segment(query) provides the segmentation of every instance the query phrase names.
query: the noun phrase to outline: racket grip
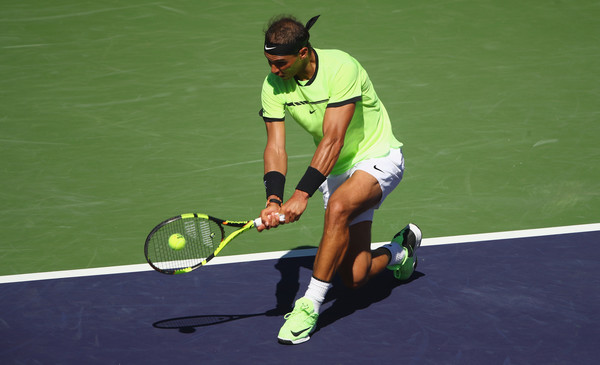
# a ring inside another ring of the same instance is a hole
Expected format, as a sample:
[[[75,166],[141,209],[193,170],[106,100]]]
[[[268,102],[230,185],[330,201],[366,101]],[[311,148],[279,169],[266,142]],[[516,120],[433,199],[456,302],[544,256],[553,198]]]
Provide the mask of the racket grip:
[[[254,220],[254,226],[257,227],[258,227],[263,225],[262,219],[259,217]],[[285,217],[284,215],[280,215],[279,218],[279,220],[281,223],[285,222]]]

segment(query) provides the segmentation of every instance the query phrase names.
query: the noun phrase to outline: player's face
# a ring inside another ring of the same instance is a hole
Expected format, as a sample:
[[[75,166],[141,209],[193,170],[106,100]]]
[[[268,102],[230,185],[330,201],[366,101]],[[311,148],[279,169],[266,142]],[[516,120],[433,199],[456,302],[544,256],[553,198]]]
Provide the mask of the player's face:
[[[266,57],[271,68],[271,72],[275,74],[283,79],[289,79],[293,77],[297,71],[295,66],[297,65],[299,57],[291,55],[279,56],[272,55],[265,53],[265,57]]]
[[[275,74],[285,80],[291,79],[292,78],[302,71],[305,66],[303,60],[305,57],[304,52],[301,52],[297,55],[272,55],[265,52],[265,57],[266,57],[271,68],[271,72]]]

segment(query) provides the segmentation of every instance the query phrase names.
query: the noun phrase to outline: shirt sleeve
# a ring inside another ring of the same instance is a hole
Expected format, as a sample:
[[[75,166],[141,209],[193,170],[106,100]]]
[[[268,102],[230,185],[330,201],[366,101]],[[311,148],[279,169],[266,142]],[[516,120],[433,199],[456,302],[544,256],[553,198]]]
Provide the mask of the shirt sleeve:
[[[362,97],[360,71],[358,65],[353,62],[344,62],[340,67],[333,77],[330,83],[330,98],[327,107],[336,107],[360,101]]]
[[[261,98],[262,108],[259,114],[263,119],[266,122],[282,121],[285,120],[285,102],[279,97],[277,95],[275,91],[275,87],[273,81],[266,77],[262,89]]]

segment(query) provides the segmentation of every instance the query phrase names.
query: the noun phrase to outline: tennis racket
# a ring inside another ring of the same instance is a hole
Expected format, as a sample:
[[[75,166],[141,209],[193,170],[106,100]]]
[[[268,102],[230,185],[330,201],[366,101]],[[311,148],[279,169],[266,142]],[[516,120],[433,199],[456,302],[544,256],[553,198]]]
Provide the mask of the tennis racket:
[[[193,214],[184,214],[166,220],[157,225],[147,236],[144,249],[146,259],[152,268],[163,274],[180,274],[189,272],[207,264],[212,259],[219,254],[224,247],[240,234],[261,225],[263,221],[259,218],[248,221],[236,221],[224,220],[204,214],[191,213]],[[225,237],[225,226],[239,228]],[[280,216],[280,221],[285,222],[284,216]]]

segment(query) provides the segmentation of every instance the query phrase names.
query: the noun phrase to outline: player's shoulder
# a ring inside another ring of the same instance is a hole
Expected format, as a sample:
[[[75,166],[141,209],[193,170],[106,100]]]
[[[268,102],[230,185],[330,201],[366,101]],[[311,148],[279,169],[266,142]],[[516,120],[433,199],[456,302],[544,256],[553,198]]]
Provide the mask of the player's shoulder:
[[[348,53],[344,51],[336,49],[315,49],[316,53],[320,60],[324,62],[340,63],[349,62],[356,62],[356,60]]]
[[[319,58],[319,69],[323,71],[324,74],[333,77],[338,78],[342,76],[350,78],[356,78],[361,72],[362,67],[356,59],[348,53],[340,50],[334,49],[323,50],[317,49],[316,51]]]

